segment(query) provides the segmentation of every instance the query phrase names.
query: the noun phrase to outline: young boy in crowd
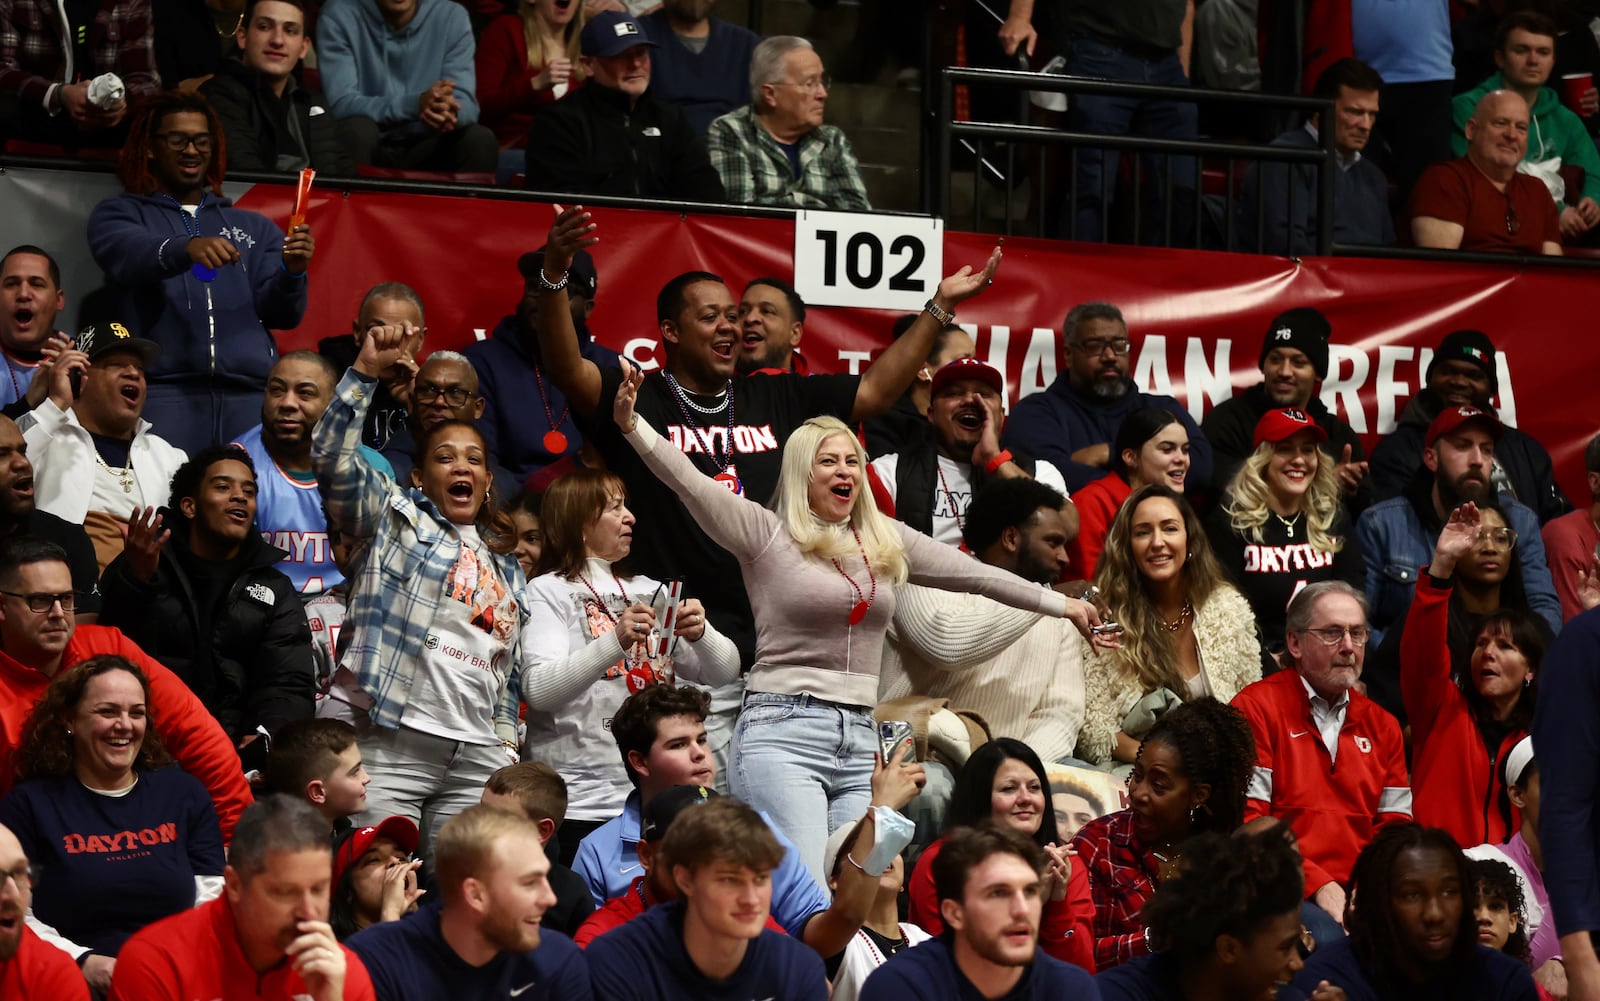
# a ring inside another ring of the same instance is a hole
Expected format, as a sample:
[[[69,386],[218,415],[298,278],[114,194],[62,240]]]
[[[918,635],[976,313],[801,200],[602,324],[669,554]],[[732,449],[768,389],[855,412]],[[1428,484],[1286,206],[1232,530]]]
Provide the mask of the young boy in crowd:
[[[302,799],[310,803],[328,823],[331,839],[335,841],[353,826],[350,817],[364,809],[366,804],[366,787],[371,780],[364,767],[354,727],[342,720],[314,718],[294,721],[284,725],[272,739],[265,763],[264,776],[269,790]]]

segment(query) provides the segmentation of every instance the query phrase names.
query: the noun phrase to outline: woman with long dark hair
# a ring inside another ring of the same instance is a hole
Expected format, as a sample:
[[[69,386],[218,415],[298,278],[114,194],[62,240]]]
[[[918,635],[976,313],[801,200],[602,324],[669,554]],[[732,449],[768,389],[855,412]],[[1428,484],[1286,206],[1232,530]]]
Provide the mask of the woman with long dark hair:
[[[208,792],[198,780],[172,765],[149,714],[149,681],[141,670],[125,658],[109,655],[92,658],[58,674],[29,716],[15,760],[21,781],[0,803],[0,824],[12,830],[41,875],[33,889],[31,922],[77,960],[89,985],[104,994],[123,943],[144,926],[215,897],[221,891],[224,862],[222,835]]]
[[[1151,407],[1132,411],[1119,425],[1111,450],[1111,472],[1071,495],[1079,516],[1079,533],[1066,544],[1074,574],[1086,580],[1093,578],[1113,519],[1131,493],[1143,486],[1161,482],[1176,491],[1183,491],[1190,464],[1190,443],[1186,426],[1169,410]]]
[[[1034,840],[1045,850],[1049,860],[1040,892],[1044,904],[1039,934],[1040,945],[1047,953],[1093,972],[1095,964],[1091,925],[1094,908],[1084,868],[1072,860],[1069,849],[1058,837],[1049,781],[1041,760],[1025,743],[1009,738],[998,738],[978,747],[958,772],[945,820],[945,832],[986,823],[1012,828]],[[943,844],[943,836],[928,846],[919,856],[908,885],[910,921],[935,936],[945,931],[935,890],[932,866]]]
[[[560,771],[569,792],[563,841],[575,847],[589,831],[620,813],[632,787],[607,724],[627,697],[646,685],[684,680],[717,686],[737,679],[740,660],[734,644],[709,624],[699,599],[680,600],[671,630],[666,629],[669,594],[665,584],[631,572],[627,566],[635,524],[621,479],[607,470],[579,469],[552,482],[542,505],[544,538],[539,565],[524,594],[530,617],[522,648],[522,695],[526,705],[526,753]]]
[[[1545,641],[1530,615],[1506,607],[1486,615],[1477,631],[1467,671],[1453,678],[1448,639],[1448,607],[1458,560],[1478,545],[1509,557],[1516,537],[1502,522],[1497,526],[1470,502],[1452,512],[1437,541],[1432,561],[1421,576],[1406,620],[1401,649],[1401,690],[1411,727],[1413,812],[1419,822],[1445,829],[1462,844],[1502,843],[1520,828],[1520,816],[1508,798],[1503,775],[1505,759],[1531,726]]]
[[[1145,904],[1177,870],[1191,838],[1204,833],[1230,833],[1242,823],[1247,787],[1256,761],[1254,741],[1247,722],[1239,711],[1208,697],[1176,707],[1158,719],[1142,743],[1129,778],[1129,808],[1089,821],[1072,840],[1079,866],[1086,870],[1094,906],[1095,965],[1101,971],[1149,952],[1142,911]]]
[[[1260,650],[1249,604],[1222,574],[1195,512],[1181,494],[1162,484],[1150,484],[1132,493],[1113,521],[1095,579],[1103,612],[1123,627],[1121,649],[1106,651],[1084,649],[1085,715],[1075,756],[1102,767],[1132,764],[1152,721],[1171,705],[1208,695],[1225,702],[1261,676]]]

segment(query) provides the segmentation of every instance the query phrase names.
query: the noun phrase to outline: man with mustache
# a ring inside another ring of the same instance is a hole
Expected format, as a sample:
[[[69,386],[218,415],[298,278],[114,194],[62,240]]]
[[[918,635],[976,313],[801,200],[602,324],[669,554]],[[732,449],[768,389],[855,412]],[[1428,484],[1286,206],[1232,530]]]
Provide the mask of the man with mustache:
[[[1443,337],[1424,373],[1424,384],[1401,411],[1393,431],[1378,442],[1371,453],[1370,472],[1376,501],[1401,495],[1422,464],[1423,438],[1431,422],[1448,406],[1470,405],[1491,413],[1500,388],[1496,349],[1489,336],[1478,330],[1456,330]],[[1505,426],[1495,450],[1491,479],[1499,493],[1509,494],[1535,511],[1542,525],[1573,509],[1556,482],[1550,454],[1536,438],[1514,427]]]
[[[1323,928],[1311,927],[1319,943],[1337,937],[1328,922],[1344,923],[1347,884],[1358,855],[1381,825],[1411,820],[1411,799],[1400,727],[1394,718],[1364,694],[1359,685],[1369,631],[1364,598],[1347,583],[1335,580],[1309,584],[1289,603],[1286,620],[1286,657],[1293,665],[1246,687],[1231,702],[1250,722],[1258,759],[1247,794],[1246,821],[1270,814],[1293,828],[1304,861],[1306,898],[1327,913]]]
[[[1000,432],[1004,422],[1003,407],[1004,381],[1000,371],[974,358],[959,358],[941,367],[932,377],[928,419],[933,435],[904,445],[901,452],[875,458],[869,468],[869,481],[880,510],[937,540],[962,547],[965,517],[976,491],[987,481],[1031,477],[1067,496],[1066,484],[1053,464],[1018,456],[1000,447]],[[1069,500],[1062,511],[1068,540],[1077,533],[1077,512]]]
[[[1023,398],[1014,408],[1001,440],[1006,448],[1051,462],[1064,475],[1066,486],[1074,491],[1106,475],[1111,467],[1111,443],[1123,419],[1137,409],[1156,406],[1173,412],[1186,428],[1191,443],[1189,481],[1205,485],[1212,479],[1212,446],[1186,409],[1173,397],[1142,392],[1130,376],[1131,342],[1121,310],[1110,303],[1090,302],[1074,306],[1067,315],[1062,333],[1068,366],[1045,390]]]
[[[1528,255],[1562,255],[1561,233],[1556,203],[1543,183],[1517,169],[1527,152],[1530,112],[1527,102],[1512,90],[1493,90],[1482,96],[1464,127],[1468,147],[1464,156],[1429,167],[1420,177],[1410,199],[1411,233],[1417,247]]]
[[[1515,551],[1530,612],[1542,617],[1556,634],[1562,626],[1561,608],[1548,568],[1537,516],[1526,506],[1494,486],[1493,476],[1494,456],[1505,429],[1494,413],[1468,404],[1446,406],[1429,426],[1423,440],[1422,465],[1402,494],[1371,506],[1357,520],[1355,536],[1366,562],[1366,596],[1370,604],[1374,645],[1381,641],[1381,631],[1403,619],[1416,585],[1418,569],[1427,565],[1439,533],[1450,512],[1463,503],[1498,495],[1507,521],[1516,536]]]
[[[87,983],[70,955],[43,940],[24,922],[31,903],[32,871],[22,845],[9,829],[0,825],[0,996],[22,998],[48,998],[63,1001],[90,1001]]]

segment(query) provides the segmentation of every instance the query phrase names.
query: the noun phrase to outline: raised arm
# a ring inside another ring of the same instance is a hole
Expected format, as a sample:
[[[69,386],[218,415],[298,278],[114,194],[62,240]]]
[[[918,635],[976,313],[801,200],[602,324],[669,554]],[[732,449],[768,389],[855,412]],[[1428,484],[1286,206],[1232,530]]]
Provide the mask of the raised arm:
[[[1447,706],[1457,704],[1466,711],[1461,691],[1450,679],[1451,664],[1448,643],[1448,604],[1453,587],[1435,585],[1434,580],[1450,581],[1459,558],[1473,546],[1481,523],[1480,511],[1470,502],[1455,509],[1441,531],[1431,561],[1424,574],[1419,575],[1416,592],[1408,610],[1400,643],[1400,685],[1406,713],[1419,746]]]
[[[537,336],[544,373],[566,396],[575,414],[586,418],[594,415],[600,401],[602,380],[598,366],[582,356],[577,333],[571,317],[565,283],[577,251],[595,245],[598,241],[590,214],[580,205],[565,209],[557,205],[557,218],[548,235],[543,263],[544,284],[540,298]],[[552,290],[549,285],[561,284],[562,288]]]
[[[735,494],[704,474],[680,451],[659,436],[651,426],[634,413],[634,404],[643,376],[638,367],[622,359],[623,380],[617,391],[614,416],[626,439],[658,479],[673,489],[696,522],[711,539],[741,561],[752,559],[767,547],[780,528],[776,515],[747,498]]]
[[[851,423],[862,421],[887,411],[910,386],[918,370],[925,364],[935,340],[944,324],[925,308],[908,331],[892,343],[864,374],[858,388]],[[939,311],[952,312],[963,302],[977,295],[990,285],[1001,261],[1001,249],[996,245],[981,271],[966,265],[939,283],[931,302]]]

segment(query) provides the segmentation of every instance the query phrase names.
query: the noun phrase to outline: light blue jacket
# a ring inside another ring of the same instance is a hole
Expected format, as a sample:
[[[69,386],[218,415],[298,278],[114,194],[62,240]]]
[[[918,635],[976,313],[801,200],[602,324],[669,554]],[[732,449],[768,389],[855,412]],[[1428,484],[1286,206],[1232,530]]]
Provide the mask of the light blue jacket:
[[[1366,595],[1370,604],[1369,619],[1374,649],[1381,641],[1382,631],[1401,621],[1408,609],[1420,569],[1431,562],[1438,534],[1425,529],[1409,497],[1399,496],[1377,503],[1363,512],[1357,523],[1355,535],[1366,561]],[[1537,517],[1530,508],[1502,493],[1500,500],[1509,526],[1517,534],[1516,553],[1519,560],[1529,611],[1545,619],[1554,633],[1560,633],[1563,612],[1553,586]]]
[[[418,0],[417,14],[405,28],[395,32],[384,21],[373,0],[333,0],[324,7],[318,20],[316,44],[323,89],[337,118],[368,117],[385,130],[403,127],[421,132],[428,129],[418,118],[419,96],[441,79],[453,80],[459,105],[458,126],[477,123],[479,108],[475,93],[475,45],[466,9],[451,0]]]

